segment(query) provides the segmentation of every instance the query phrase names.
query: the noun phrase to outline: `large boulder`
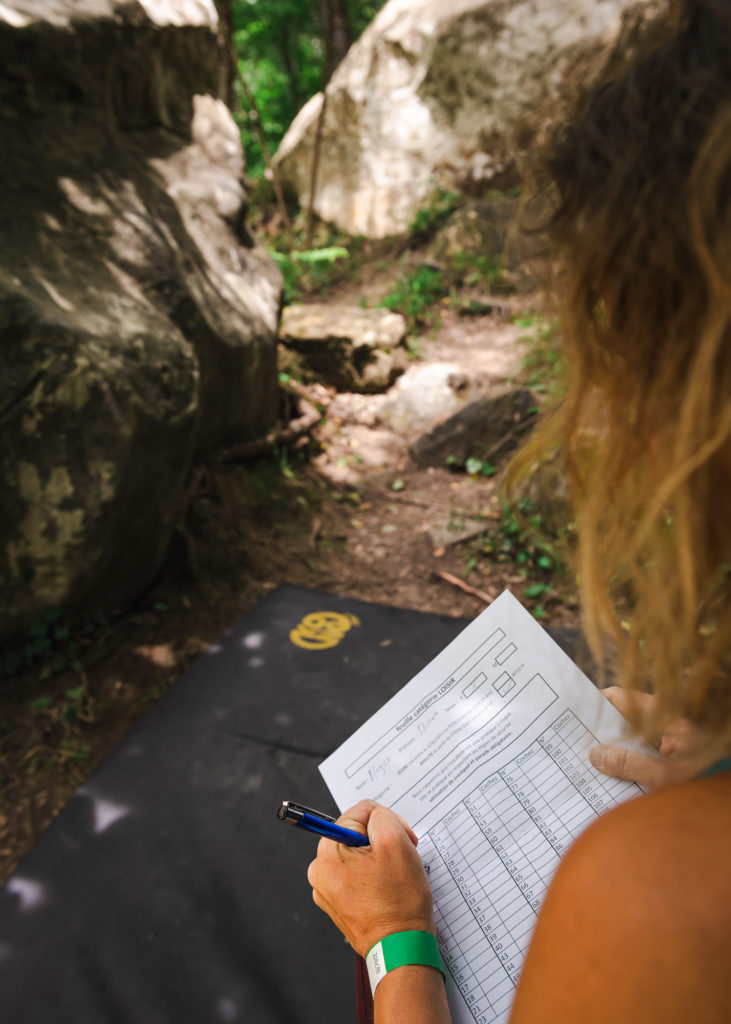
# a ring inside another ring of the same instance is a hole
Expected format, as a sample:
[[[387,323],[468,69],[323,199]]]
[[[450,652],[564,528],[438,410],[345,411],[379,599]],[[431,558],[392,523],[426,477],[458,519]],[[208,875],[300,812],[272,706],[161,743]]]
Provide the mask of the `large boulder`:
[[[38,616],[45,606],[116,608],[138,595],[159,571],[184,494],[192,459],[199,452],[264,433],[277,416],[276,325],[281,283],[279,273],[245,233],[241,146],[236,128],[221,99],[225,62],[213,0],[5,0],[0,6],[0,117],[3,139],[0,190],[0,483],[0,635],[9,635]]]
[[[533,394],[526,388],[504,387],[471,401],[448,418],[435,424],[413,442],[410,449],[413,459],[419,467],[442,466],[451,458],[458,464],[464,464],[470,459],[487,461],[516,447],[519,437],[534,420],[537,411]]]
[[[406,368],[406,350],[402,345],[406,332],[406,322],[402,315],[383,308],[369,309],[332,303],[288,306],[283,311],[279,332],[284,348],[295,357],[291,364],[286,356],[280,360],[280,368],[293,370],[306,381],[323,383],[341,390],[368,394],[384,392]]]
[[[389,0],[337,69],[328,86],[314,208],[321,217],[352,234],[379,238],[404,230],[435,187],[458,188],[504,184],[515,179],[512,169],[517,150],[528,145],[548,116],[555,112],[596,51],[615,36],[625,9],[658,0],[484,0]],[[275,156],[282,177],[303,205],[308,204],[312,155],[324,95],[318,94],[299,112]]]

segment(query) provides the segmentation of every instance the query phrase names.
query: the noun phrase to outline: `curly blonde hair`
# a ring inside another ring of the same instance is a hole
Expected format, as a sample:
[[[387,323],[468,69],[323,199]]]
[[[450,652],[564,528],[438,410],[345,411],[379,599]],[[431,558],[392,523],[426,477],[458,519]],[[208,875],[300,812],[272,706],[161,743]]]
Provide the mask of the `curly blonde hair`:
[[[731,4],[726,0],[682,0],[651,21],[629,25],[598,78],[585,90],[567,123],[554,130],[534,180],[553,200],[548,232],[557,255],[561,335],[567,379],[565,399],[511,468],[511,481],[531,467],[540,453],[561,448],[577,517],[577,568],[586,633],[595,656],[600,659],[609,633],[619,654],[619,680],[629,688],[654,691],[662,720],[680,715],[731,739],[731,145]]]

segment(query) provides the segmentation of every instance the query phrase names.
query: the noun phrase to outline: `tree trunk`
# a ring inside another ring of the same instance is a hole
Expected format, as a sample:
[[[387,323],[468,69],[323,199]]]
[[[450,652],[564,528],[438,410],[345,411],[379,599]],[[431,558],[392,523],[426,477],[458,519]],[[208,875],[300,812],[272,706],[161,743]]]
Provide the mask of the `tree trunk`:
[[[319,10],[325,47],[325,63],[323,75],[323,101],[317,123],[314,143],[306,226],[306,249],[312,249],[314,226],[314,208],[327,102],[327,85],[335,69],[347,52],[352,42],[346,7],[344,0],[319,0]]]
[[[225,77],[224,90],[224,96],[227,106],[232,110],[234,103],[234,82],[236,74],[236,67],[234,62],[233,31],[233,16],[231,0],[215,0],[215,4],[219,18],[219,38],[224,52],[229,58],[225,64],[224,73]]]
[[[282,30],[280,34],[279,51],[281,61],[287,76],[291,113],[291,119],[295,116],[303,103],[302,95],[299,84],[299,69],[293,59],[291,35],[286,27],[282,25]]]
[[[277,202],[279,212],[288,234],[291,246],[293,242],[293,227],[286,206],[277,168],[273,164],[263,128],[261,117],[253,94],[240,67],[237,56],[232,45],[231,50],[231,59],[244,96],[247,107],[246,113],[250,123],[252,123],[256,132],[266,167],[265,176],[271,183]]]
[[[348,19],[347,9],[344,0],[319,0],[319,12],[325,46],[325,57],[324,84],[326,85],[336,67],[343,58],[352,44],[352,39]]]
[[[306,226],[306,238],[305,245],[307,250],[311,250],[313,245],[314,223],[314,206],[322,144],[322,140],[327,102],[327,91],[323,88],[323,99],[317,122],[315,136],[311,169]]]

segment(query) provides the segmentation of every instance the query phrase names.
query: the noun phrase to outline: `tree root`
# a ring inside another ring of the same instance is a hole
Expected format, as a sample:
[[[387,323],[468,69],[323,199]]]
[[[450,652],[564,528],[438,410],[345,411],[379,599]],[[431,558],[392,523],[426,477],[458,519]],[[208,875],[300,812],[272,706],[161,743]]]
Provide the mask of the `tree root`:
[[[434,575],[444,581],[468,594],[477,597],[487,605],[491,604],[494,599],[495,595],[491,595],[486,592],[473,587],[457,577],[447,572],[435,570]]]
[[[211,464],[218,465],[226,463],[246,461],[263,456],[278,446],[289,445],[301,446],[306,441],[306,437],[321,420],[322,411],[313,404],[313,396],[301,385],[290,381],[279,385],[283,389],[296,396],[295,404],[300,416],[290,420],[287,424],[272,431],[260,438],[230,446],[211,455],[207,461]],[[328,403],[329,393],[323,388],[316,399],[320,405]]]

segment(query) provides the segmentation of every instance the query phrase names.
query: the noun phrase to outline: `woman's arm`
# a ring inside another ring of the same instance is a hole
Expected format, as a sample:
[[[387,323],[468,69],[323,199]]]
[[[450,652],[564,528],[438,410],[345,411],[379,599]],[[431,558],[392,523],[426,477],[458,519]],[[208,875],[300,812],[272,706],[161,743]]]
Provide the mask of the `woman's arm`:
[[[364,957],[372,946],[387,935],[407,930],[435,931],[432,895],[423,865],[416,851],[417,838],[401,819],[389,810],[370,801],[362,801],[337,820],[342,825],[369,834],[369,847],[353,848],[322,838],[316,857],[307,872],[315,903],[328,914],[357,953]],[[409,965],[392,970],[378,985],[374,1001],[376,1024],[451,1024],[447,1003],[443,978],[435,968],[419,965]]]
[[[374,1018],[375,1024],[451,1024],[451,1018],[447,1002],[444,981],[440,973],[433,968],[413,965],[399,968],[389,973],[379,984],[376,990],[374,1002],[375,1013]]]

